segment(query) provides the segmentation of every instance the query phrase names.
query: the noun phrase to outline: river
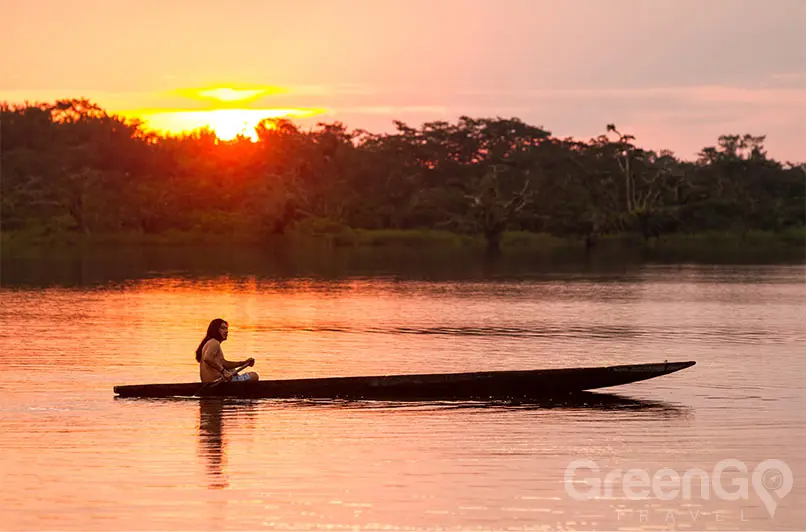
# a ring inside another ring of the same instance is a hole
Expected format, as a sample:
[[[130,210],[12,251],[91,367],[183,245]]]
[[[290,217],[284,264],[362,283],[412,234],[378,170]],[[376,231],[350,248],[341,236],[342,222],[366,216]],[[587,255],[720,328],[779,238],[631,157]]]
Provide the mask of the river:
[[[549,259],[542,257],[487,259],[465,254],[432,257],[413,251],[331,252],[299,257],[277,254],[107,250],[68,256],[3,256],[0,343],[4,363],[0,394],[0,530],[345,530],[592,529],[791,530],[806,527],[806,462],[803,451],[806,432],[806,267],[802,264],[685,264]],[[283,400],[114,399],[113,385],[198,380],[193,353],[211,318],[228,319],[231,333],[222,348],[229,359],[255,358],[261,378],[277,378],[547,368],[692,360],[698,365],[672,375],[608,390],[571,404],[409,403]]]

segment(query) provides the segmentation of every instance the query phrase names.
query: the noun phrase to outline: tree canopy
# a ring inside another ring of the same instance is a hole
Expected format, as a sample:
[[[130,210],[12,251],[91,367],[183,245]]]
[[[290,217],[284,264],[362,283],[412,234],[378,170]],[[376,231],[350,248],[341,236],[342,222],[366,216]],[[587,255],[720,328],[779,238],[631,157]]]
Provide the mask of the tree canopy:
[[[84,232],[140,231],[153,234],[174,229],[210,232],[242,231],[257,235],[281,234],[302,220],[366,229],[440,228],[462,233],[483,234],[491,248],[497,247],[503,230],[516,229],[593,239],[610,232],[636,232],[647,238],[668,233],[716,230],[781,230],[806,224],[806,178],[803,165],[775,161],[766,155],[763,136],[723,135],[714,146],[704,147],[695,161],[683,161],[667,150],[655,151],[639,148],[634,137],[609,124],[600,136],[586,141],[556,138],[548,131],[514,118],[461,118],[455,123],[436,121],[413,127],[398,121],[394,133],[377,134],[349,129],[342,123],[321,124],[307,131],[284,119],[266,119],[257,126],[257,141],[242,137],[220,142],[212,131],[202,130],[180,136],[158,136],[147,131],[141,123],[110,114],[88,100],[63,100],[50,104],[0,105],[1,220],[3,230],[47,227]]]

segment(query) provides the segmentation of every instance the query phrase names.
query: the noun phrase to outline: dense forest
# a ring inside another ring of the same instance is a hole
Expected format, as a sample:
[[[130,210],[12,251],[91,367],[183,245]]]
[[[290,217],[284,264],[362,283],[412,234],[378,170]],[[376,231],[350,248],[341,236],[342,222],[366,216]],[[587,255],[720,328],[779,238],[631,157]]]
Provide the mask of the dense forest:
[[[258,141],[243,137],[221,142],[210,130],[165,137],[148,132],[141,123],[110,114],[87,100],[64,100],[50,104],[0,105],[1,230],[71,231],[95,234],[136,231],[148,234],[176,230],[270,238],[299,226],[375,229],[437,229],[484,236],[490,248],[496,249],[505,230],[531,231],[582,239],[592,246],[600,235],[631,232],[648,239],[672,233],[781,231],[806,224],[806,166],[773,160],[765,154],[763,136],[723,135],[715,146],[702,148],[696,161],[685,161],[666,151],[640,149],[634,137],[607,124],[600,136],[586,141],[553,137],[550,132],[517,119],[461,117],[456,123],[436,121],[415,128],[397,121],[395,133],[375,134],[331,123],[304,130],[285,119],[265,120],[256,129]]]

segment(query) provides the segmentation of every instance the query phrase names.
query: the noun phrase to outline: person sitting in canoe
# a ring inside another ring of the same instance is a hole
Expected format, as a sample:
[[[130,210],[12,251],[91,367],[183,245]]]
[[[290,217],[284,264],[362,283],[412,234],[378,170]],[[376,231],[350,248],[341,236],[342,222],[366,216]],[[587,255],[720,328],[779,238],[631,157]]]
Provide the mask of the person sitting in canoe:
[[[225,360],[220,344],[228,338],[228,323],[222,319],[218,318],[211,321],[208,327],[206,335],[196,350],[196,359],[200,366],[200,376],[202,382],[213,382],[221,378],[227,381],[237,382],[248,381],[256,381],[260,378],[256,372],[249,372],[245,374],[234,375],[233,370],[241,366],[253,366],[256,361],[252,358],[237,362]]]

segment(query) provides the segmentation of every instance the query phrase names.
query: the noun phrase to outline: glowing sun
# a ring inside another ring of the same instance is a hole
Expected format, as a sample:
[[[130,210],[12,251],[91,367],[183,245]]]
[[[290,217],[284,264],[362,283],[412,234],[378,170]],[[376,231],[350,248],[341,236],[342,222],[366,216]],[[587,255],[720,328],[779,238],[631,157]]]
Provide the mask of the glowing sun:
[[[189,110],[156,109],[127,113],[142,120],[147,128],[163,133],[172,134],[181,134],[204,128],[210,128],[220,140],[231,140],[240,135],[257,140],[255,129],[260,120],[278,118],[300,118],[323,113],[323,109],[275,108],[244,108],[244,103],[262,96],[280,94],[288,91],[279,87],[236,88],[230,87],[212,87],[200,89],[184,89],[173,92],[186,98],[198,101],[208,101],[203,106],[208,108]],[[211,105],[210,100],[217,102]],[[231,106],[234,102],[238,107]]]
[[[200,111],[164,111],[138,114],[147,127],[151,129],[171,134],[179,134],[207,127],[211,129],[220,140],[232,140],[239,134],[257,141],[255,128],[261,120],[269,118],[296,118],[309,116],[317,114],[322,111],[310,109],[215,109]]]

